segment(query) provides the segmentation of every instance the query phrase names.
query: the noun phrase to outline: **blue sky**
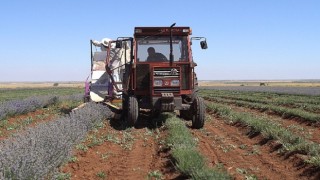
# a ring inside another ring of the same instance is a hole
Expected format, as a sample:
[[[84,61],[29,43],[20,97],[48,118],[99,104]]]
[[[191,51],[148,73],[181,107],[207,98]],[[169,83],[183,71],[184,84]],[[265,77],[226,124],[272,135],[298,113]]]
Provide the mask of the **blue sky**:
[[[141,0],[130,1],[126,0],[118,1],[76,0],[78,1],[56,0],[41,1],[33,0],[12,0],[0,2],[0,82],[7,81],[84,81],[90,72],[90,39],[100,40],[105,37],[114,38],[133,35],[134,26],[168,26],[175,22],[179,26],[190,26],[193,30],[193,36],[206,36],[208,44],[208,50],[201,50],[197,42],[193,48],[193,56],[198,65],[197,72],[200,80],[244,80],[267,79],[320,79],[320,1],[314,0],[207,0],[200,1],[180,0],[145,1]]]

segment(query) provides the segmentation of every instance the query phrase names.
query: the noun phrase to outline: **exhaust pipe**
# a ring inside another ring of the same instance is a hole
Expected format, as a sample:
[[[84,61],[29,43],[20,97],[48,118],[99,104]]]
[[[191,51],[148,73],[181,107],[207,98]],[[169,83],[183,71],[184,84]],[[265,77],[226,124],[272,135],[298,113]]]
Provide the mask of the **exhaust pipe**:
[[[173,23],[170,27],[170,66],[173,66],[173,61],[174,59],[173,54],[172,39],[172,26],[173,28],[176,24],[177,23]]]

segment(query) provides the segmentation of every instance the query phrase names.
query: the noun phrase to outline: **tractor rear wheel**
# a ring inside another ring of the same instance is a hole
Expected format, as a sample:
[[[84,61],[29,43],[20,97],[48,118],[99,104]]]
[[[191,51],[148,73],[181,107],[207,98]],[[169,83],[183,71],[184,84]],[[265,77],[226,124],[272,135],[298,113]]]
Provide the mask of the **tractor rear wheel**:
[[[138,103],[136,98],[132,96],[130,96],[129,98],[128,96],[127,103],[127,118],[126,116],[128,125],[129,126],[131,127],[136,125],[138,118],[139,110]]]
[[[204,126],[205,116],[205,106],[203,98],[196,96],[193,101],[192,106],[193,117],[192,120],[192,127],[196,129],[199,129],[203,127]]]

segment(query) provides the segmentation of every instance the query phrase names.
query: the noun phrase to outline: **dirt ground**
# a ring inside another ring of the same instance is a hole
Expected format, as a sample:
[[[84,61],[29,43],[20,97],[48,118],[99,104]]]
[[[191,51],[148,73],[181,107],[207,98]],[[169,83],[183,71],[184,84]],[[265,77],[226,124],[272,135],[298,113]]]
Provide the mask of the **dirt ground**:
[[[171,158],[169,150],[164,148],[164,139],[167,131],[162,127],[154,128],[151,123],[149,117],[142,114],[139,118],[140,123],[137,128],[123,129],[123,124],[118,120],[114,120],[106,121],[103,127],[92,132],[88,136],[85,142],[75,148],[71,159],[68,163],[61,167],[61,172],[66,173],[70,173],[72,179],[154,179],[158,178],[167,179],[185,179],[185,177],[177,171]],[[189,128],[191,132],[198,142],[198,149],[205,157],[209,166],[223,168],[235,179],[320,179],[320,169],[312,167],[304,162],[305,156],[297,153],[289,154],[281,153],[280,150],[281,145],[275,141],[266,139],[258,134],[251,134],[249,128],[239,124],[228,124],[222,119],[207,111],[207,116],[205,125],[203,129],[197,130]],[[239,107],[229,104],[233,110],[241,112],[248,112],[260,116],[266,116],[271,120],[279,123],[288,128],[293,125],[296,127],[301,127],[303,131],[296,132],[306,136],[312,142],[320,143],[320,127],[308,123],[297,119],[285,119],[275,114],[268,112],[264,113],[246,108]],[[44,113],[42,109],[25,115],[22,115],[8,120],[9,124],[15,123],[20,119],[33,118]],[[11,133],[11,129],[2,129],[2,139]],[[46,121],[52,119],[52,115],[43,119]],[[38,121],[34,121],[27,126],[32,126]],[[185,121],[187,126],[190,127],[190,121]],[[85,151],[82,147],[88,147]]]
[[[169,150],[164,148],[164,141],[166,134],[166,129],[162,126],[156,128],[152,125],[150,117],[145,114],[140,114],[139,121],[139,125],[135,128],[124,129],[123,123],[118,120],[105,121],[104,125],[89,133],[86,139],[81,146],[77,145],[73,152],[72,158],[65,165],[61,167],[61,172],[70,174],[72,179],[166,179],[185,179],[186,177],[179,173],[174,166]],[[320,179],[320,169],[313,167],[303,162],[306,157],[298,153],[288,154],[280,152],[281,145],[277,141],[265,139],[262,135],[250,133],[250,129],[240,124],[229,124],[207,110],[206,121],[204,128],[198,130],[190,128],[190,131],[198,142],[198,150],[207,160],[209,167],[216,167],[224,169],[235,179],[305,179]],[[300,127],[294,132],[304,137],[313,142],[320,143],[320,127],[301,120],[296,118],[285,119],[271,112],[261,112],[257,110],[237,106],[229,104],[232,109],[239,112],[245,112],[253,114],[257,116],[264,116],[270,120],[279,123],[283,126],[288,128],[293,127]],[[31,117],[35,120],[27,126],[32,126],[37,122],[36,117],[45,113],[43,109],[27,114],[8,119],[9,124],[14,123],[20,119],[25,119]],[[2,138],[5,138],[12,130],[6,129],[2,129]],[[40,122],[53,119],[53,115],[49,115]],[[185,121],[187,127],[191,127],[191,121]]]
[[[164,126],[154,128],[148,116],[140,114],[140,123],[137,128],[124,129],[123,124],[118,120],[105,121],[104,125],[89,133],[86,139],[81,146],[77,145],[73,152],[72,158],[65,165],[61,167],[61,172],[70,174],[72,179],[165,179],[185,179],[186,177],[179,173],[174,166],[169,150],[164,148],[164,140],[167,132]],[[206,117],[206,122],[203,128],[198,130],[190,128],[190,131],[198,142],[198,150],[207,160],[208,167],[225,169],[234,179],[294,179],[320,179],[320,170],[304,163],[305,156],[297,153],[287,154],[279,152],[281,146],[278,142],[266,139],[259,134],[251,134],[249,128],[239,124],[228,124],[222,119],[208,111]],[[319,133],[319,126],[313,126],[313,125],[295,118],[289,119],[284,119],[274,114],[266,112],[263,113],[259,111],[237,106],[230,104],[231,109],[240,112],[245,112],[254,114],[258,116],[265,116],[272,121],[277,122],[288,128],[292,125],[302,127],[303,131],[296,131],[311,141],[318,143],[320,142]],[[31,117],[35,118],[38,115],[44,114],[43,110],[39,110],[34,112],[14,118],[10,118],[8,122],[12,123],[16,120]],[[6,134],[11,131],[2,129],[4,138]],[[191,127],[191,121],[185,121],[187,127]],[[52,119],[52,116],[48,116],[44,121]],[[33,126],[36,120],[27,126]]]
[[[222,166],[236,179],[247,179],[255,177],[259,179],[319,179],[319,174],[317,177],[312,173],[312,169],[308,169],[299,157],[293,155],[288,157],[277,153],[280,145],[275,142],[269,141],[265,139],[260,135],[252,137],[247,136],[248,131],[246,128],[236,124],[234,125],[227,125],[220,119],[214,118],[216,119],[207,123],[202,131],[192,130],[193,135],[199,139],[199,151],[208,159],[208,163],[212,166],[218,165]]]
[[[320,179],[320,175],[319,168],[315,168],[308,165],[302,161],[305,159],[304,155],[298,154],[294,154],[279,153],[281,145],[275,141],[266,139],[259,134],[251,134],[249,128],[239,124],[228,124],[222,119],[209,112],[207,114],[207,120],[203,129],[199,130],[195,130],[191,129],[192,133],[199,141],[199,150],[208,160],[209,166],[222,166],[236,179],[248,179],[252,178],[265,179]],[[249,112],[259,116],[266,116],[272,121],[283,121],[284,126],[295,125],[304,127],[304,132],[311,133],[310,140],[315,142],[319,142],[319,127],[315,127],[296,119],[282,119],[272,114],[266,114],[258,111],[237,107],[230,105],[234,110],[241,112]]]
[[[89,133],[86,140],[82,144],[88,147],[86,151],[78,146],[74,149],[72,158],[68,163],[61,167],[61,172],[66,173],[70,173],[72,179],[129,179],[154,179],[158,178],[167,179],[186,179],[176,169],[171,158],[169,150],[164,148],[164,141],[166,134],[166,130],[163,126],[156,128],[153,127],[148,116],[141,115],[140,119],[140,123],[137,128],[124,129],[122,123],[118,120],[106,121],[103,127]],[[191,132],[198,142],[198,150],[207,160],[209,167],[217,167],[225,169],[234,179],[248,179],[252,178],[265,179],[320,179],[320,170],[310,166],[303,162],[304,155],[279,153],[281,145],[278,142],[266,139],[258,134],[250,134],[249,128],[239,124],[228,124],[222,119],[208,112],[204,128],[198,130],[190,128]],[[250,113],[262,116],[267,116],[271,121],[275,121],[289,128],[290,125],[299,126],[303,127],[303,130],[296,133],[306,133],[309,140],[315,142],[319,143],[319,126],[313,126],[298,119],[283,119],[272,113],[262,113],[258,111],[236,106],[230,104],[231,108],[237,111]],[[20,119],[24,119],[29,116],[34,118],[38,115],[44,114],[42,109],[34,112],[14,118],[10,118],[8,122],[12,124],[14,120]],[[190,121],[185,121],[188,128],[192,125]],[[11,131],[3,130],[3,136]],[[99,138],[104,138],[103,142],[99,144]],[[52,116],[48,116],[45,121],[52,119]],[[30,126],[34,125],[35,121],[28,125]]]
[[[71,179],[136,179],[155,179],[156,177],[160,177],[164,179],[181,179],[181,175],[175,168],[172,162],[169,152],[163,148],[163,140],[166,132],[161,128],[154,129],[147,118],[142,117],[140,119],[141,125],[140,123],[136,129],[135,128],[123,130],[122,125],[118,120],[113,120],[106,122],[104,127],[101,129],[95,135],[99,137],[105,137],[106,140],[101,144],[90,148],[86,151],[77,149],[72,153],[77,160],[73,162],[70,162],[61,168],[61,172],[71,174]],[[85,144],[89,145],[91,140],[86,140]]]
[[[111,121],[107,122],[105,127],[99,130],[99,135],[112,137],[100,145],[90,148],[85,152],[79,149],[74,151],[74,156],[78,158],[75,162],[71,162],[65,165],[60,171],[71,174],[72,179],[98,179],[102,176],[107,179],[149,179],[155,179],[155,174],[159,171],[162,179],[186,179],[175,168],[170,157],[170,153],[163,148],[163,140],[166,132],[163,128],[153,129],[148,122],[147,118],[142,117],[142,122],[137,129],[122,130],[121,125],[118,121]],[[303,162],[304,155],[279,153],[280,144],[274,141],[265,139],[260,135],[250,135],[248,128],[238,124],[227,124],[224,120],[217,117],[209,112],[207,112],[207,119],[204,128],[199,130],[189,129],[198,141],[198,150],[204,155],[207,160],[209,167],[217,167],[225,169],[235,179],[248,179],[252,178],[265,179],[320,179],[319,169],[311,167]],[[308,128],[313,132],[319,128],[304,124],[303,127]],[[300,123],[293,119],[291,120],[284,120],[286,125],[291,122],[293,124]],[[268,115],[273,120],[280,120],[272,114]],[[186,120],[186,125],[190,128],[191,122]],[[84,142],[88,145],[91,140]],[[252,110],[252,113],[259,113]],[[124,138],[128,135],[129,139]],[[236,109],[242,111],[242,109]]]

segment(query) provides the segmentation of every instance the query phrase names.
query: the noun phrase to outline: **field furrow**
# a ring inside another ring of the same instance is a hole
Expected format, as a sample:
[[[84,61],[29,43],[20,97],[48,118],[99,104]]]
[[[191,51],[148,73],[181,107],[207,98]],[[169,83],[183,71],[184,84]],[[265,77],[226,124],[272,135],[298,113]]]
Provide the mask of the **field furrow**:
[[[319,126],[315,126],[315,125],[316,124],[307,122],[298,118],[286,118],[275,113],[271,111],[262,111],[259,109],[252,108],[248,108],[243,106],[238,106],[237,104],[231,103],[226,103],[222,101],[219,101],[219,102],[227,105],[235,111],[240,112],[244,112],[252,114],[253,116],[262,117],[265,119],[267,119],[271,122],[273,122],[277,123],[293,132],[293,133],[303,137],[311,141],[313,141],[317,143],[320,143],[320,130]],[[219,103],[217,101],[213,101],[217,103]]]
[[[281,107],[276,105],[271,104],[267,104],[255,103],[238,100],[231,100],[222,98],[208,97],[203,97],[206,99],[212,101],[228,104],[234,104],[241,107],[246,107],[248,108],[260,110],[262,112],[267,111],[271,111],[285,118],[293,118],[295,117],[307,122],[308,123],[314,123],[318,125],[320,121],[320,115],[316,113],[312,113],[301,110],[300,109],[292,108]]]
[[[153,177],[161,177],[167,179],[173,179],[181,174],[174,168],[169,156],[168,152],[162,151],[160,143],[160,139],[163,139],[163,132],[160,133],[159,129],[153,129],[151,124],[144,119],[143,120],[143,124],[141,124],[139,129],[130,129],[123,130],[123,123],[119,120],[112,120],[104,123],[104,126],[96,131],[91,132],[87,137],[86,141],[82,143],[84,147],[89,147],[88,149],[82,149],[78,146],[73,153],[76,161],[70,162],[61,168],[61,172],[65,174],[70,174],[71,179],[97,179],[101,178],[112,179],[129,179],[145,179]],[[96,139],[100,139],[100,143],[90,147],[90,144],[92,144],[92,137],[96,137]]]
[[[199,149],[202,154],[204,154],[212,165],[221,165],[236,179],[248,179],[252,178],[265,179],[295,179],[300,176],[303,172],[291,162],[291,159],[285,159],[277,154],[271,142],[263,143],[265,139],[259,135],[252,138],[247,135],[248,131],[246,128],[235,125],[229,125],[224,122],[224,120],[209,115],[213,120],[207,121],[203,130],[192,130],[193,135],[199,139]],[[306,180],[309,177],[305,177]]]

